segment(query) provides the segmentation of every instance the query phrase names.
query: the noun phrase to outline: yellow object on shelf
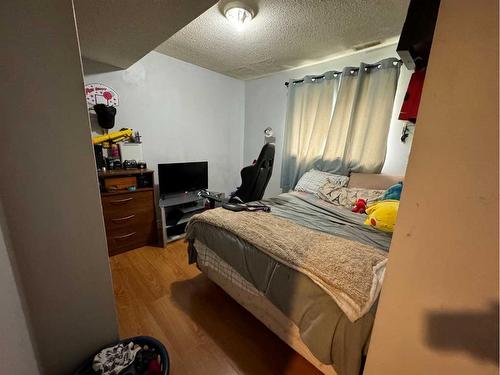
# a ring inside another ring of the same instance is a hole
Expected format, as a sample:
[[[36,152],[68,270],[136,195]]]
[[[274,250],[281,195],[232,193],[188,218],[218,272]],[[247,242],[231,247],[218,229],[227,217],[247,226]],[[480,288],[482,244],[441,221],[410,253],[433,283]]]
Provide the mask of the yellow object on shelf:
[[[108,142],[118,142],[123,141],[131,137],[133,133],[132,129],[126,129],[115,132],[114,132],[99,136],[96,136],[92,138],[93,142],[94,145],[103,143]]]

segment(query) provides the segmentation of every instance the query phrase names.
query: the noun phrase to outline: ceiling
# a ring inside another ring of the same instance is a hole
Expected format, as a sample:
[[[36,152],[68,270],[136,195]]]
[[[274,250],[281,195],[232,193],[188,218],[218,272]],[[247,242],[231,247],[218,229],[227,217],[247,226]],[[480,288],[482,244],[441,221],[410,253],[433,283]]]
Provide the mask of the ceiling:
[[[174,34],[217,2],[214,0],[81,0],[75,0],[74,3],[80,44],[86,73],[127,68]]]
[[[243,1],[258,11],[256,17],[239,32],[222,16],[224,5],[231,1],[222,0],[179,31],[172,37],[156,48],[158,52],[240,79],[251,79],[267,75],[271,73],[309,64],[335,54],[367,43],[389,39],[399,35],[405,18],[409,0],[249,0]]]

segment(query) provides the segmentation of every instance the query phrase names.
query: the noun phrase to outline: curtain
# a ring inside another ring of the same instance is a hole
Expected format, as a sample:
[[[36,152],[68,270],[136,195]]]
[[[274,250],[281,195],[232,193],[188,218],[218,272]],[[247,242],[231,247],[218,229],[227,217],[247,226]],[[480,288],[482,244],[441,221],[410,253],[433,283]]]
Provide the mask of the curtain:
[[[348,175],[351,171],[358,172],[380,173],[384,163],[387,145],[387,139],[398,78],[401,64],[396,58],[389,58],[374,64],[363,64],[359,67],[347,67],[341,72],[328,72],[320,77],[307,76],[302,80],[289,82],[288,97],[281,179],[281,186],[284,191],[292,189],[304,172],[312,168],[339,174]]]
[[[316,79],[312,76],[306,76],[301,84],[289,84],[288,100],[284,144],[281,184],[283,189],[287,191],[294,187],[296,183],[303,173],[310,169],[320,160],[325,148],[326,139],[325,135],[329,130],[334,104],[339,90],[340,72],[327,72],[324,79]]]

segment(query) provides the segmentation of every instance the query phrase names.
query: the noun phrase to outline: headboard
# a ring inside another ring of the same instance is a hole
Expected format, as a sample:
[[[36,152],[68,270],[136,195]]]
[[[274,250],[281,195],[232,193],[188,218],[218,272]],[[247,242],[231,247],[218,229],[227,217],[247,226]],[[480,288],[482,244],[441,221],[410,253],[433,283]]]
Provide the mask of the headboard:
[[[403,181],[404,177],[402,176],[395,176],[384,174],[358,173],[351,173],[350,178],[348,183],[348,187],[355,187],[368,189],[385,190],[398,182]]]

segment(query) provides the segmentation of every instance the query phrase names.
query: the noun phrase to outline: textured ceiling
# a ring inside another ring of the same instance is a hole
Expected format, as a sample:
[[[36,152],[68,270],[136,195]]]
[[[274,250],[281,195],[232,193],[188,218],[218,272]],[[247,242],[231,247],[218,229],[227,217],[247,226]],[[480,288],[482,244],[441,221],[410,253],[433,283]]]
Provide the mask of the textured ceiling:
[[[388,39],[400,34],[408,6],[409,0],[247,0],[243,2],[252,6],[258,11],[256,17],[239,32],[222,15],[223,6],[229,2],[224,0],[215,5],[182,29],[156,49],[159,52],[239,79],[252,79],[275,72],[308,64],[362,44]]]
[[[74,2],[81,51],[84,58],[84,67],[92,69],[98,68],[111,70],[115,67],[122,68],[127,68],[145,55],[216,3],[217,0],[76,0]]]

